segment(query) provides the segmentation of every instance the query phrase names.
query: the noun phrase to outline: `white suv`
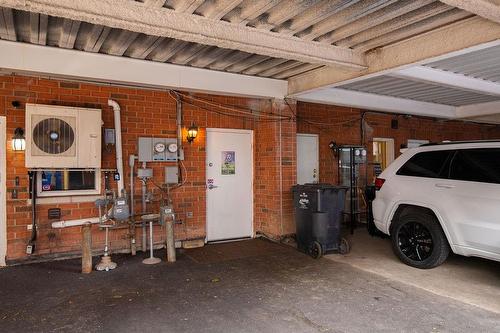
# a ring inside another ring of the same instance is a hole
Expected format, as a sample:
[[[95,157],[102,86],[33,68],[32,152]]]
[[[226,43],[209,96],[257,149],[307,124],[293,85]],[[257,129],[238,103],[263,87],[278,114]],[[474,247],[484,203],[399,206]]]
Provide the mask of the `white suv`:
[[[475,256],[500,261],[500,141],[477,141],[473,142],[445,142],[438,144],[430,144],[407,150],[388,167],[375,181],[376,197],[373,203],[373,216],[376,227],[384,233],[391,236],[393,249],[396,255],[406,264],[419,268],[430,268],[438,266],[446,260],[450,250],[457,254],[468,256]]]

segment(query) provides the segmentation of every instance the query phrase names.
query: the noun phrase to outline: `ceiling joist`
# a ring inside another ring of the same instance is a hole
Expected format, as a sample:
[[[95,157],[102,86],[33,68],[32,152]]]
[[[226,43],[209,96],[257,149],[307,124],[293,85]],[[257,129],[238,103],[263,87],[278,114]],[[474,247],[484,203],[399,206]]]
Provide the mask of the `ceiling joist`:
[[[497,23],[500,23],[500,2],[497,0],[440,0],[445,4],[459,8],[479,16]]]
[[[330,67],[323,67],[289,79],[289,97],[324,87],[332,87],[347,83],[352,81],[390,73],[411,65],[417,65],[454,56],[463,53],[500,43],[500,24],[477,17],[472,17],[416,36],[367,53],[366,60],[368,66],[366,70],[357,72],[342,70]]]
[[[184,41],[243,51],[245,52],[309,63],[346,68],[350,70],[361,70],[367,68],[363,54],[347,48],[309,41],[295,37],[207,18],[178,12],[165,8],[147,6],[140,2],[116,0],[88,0],[84,1],[64,0],[1,0],[0,5],[6,7],[95,24],[161,37],[166,37]]]
[[[493,82],[467,76],[424,66],[414,66],[416,67],[405,68],[390,74],[390,76],[413,80],[414,81],[425,82],[464,90],[477,92],[490,95],[500,96],[500,84]]]

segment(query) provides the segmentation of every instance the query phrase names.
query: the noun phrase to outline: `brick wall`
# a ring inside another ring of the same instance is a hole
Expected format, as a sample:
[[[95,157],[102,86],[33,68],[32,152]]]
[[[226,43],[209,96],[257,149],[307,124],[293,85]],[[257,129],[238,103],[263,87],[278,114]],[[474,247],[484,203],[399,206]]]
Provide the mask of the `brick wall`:
[[[500,126],[488,125],[481,125],[459,121],[446,121],[414,116],[409,118],[395,115],[366,112],[365,117],[365,132],[364,145],[369,149],[368,156],[371,156],[372,138],[393,138],[395,142],[395,155],[398,156],[401,145],[406,143],[408,139],[420,139],[435,142],[446,140],[463,140],[500,139]],[[338,144],[361,144],[360,120],[363,110],[345,107],[299,102],[297,106],[297,133],[304,133],[319,134],[320,153],[320,182],[337,183],[337,165],[328,146],[330,141],[334,141]],[[391,119],[398,119],[398,129],[391,129]]]
[[[217,106],[206,107],[183,104],[185,127],[195,122],[200,129],[197,139],[191,144],[184,143],[185,153],[185,164],[188,174],[188,183],[172,192],[174,207],[183,223],[175,227],[176,239],[201,238],[205,236],[206,207],[205,198],[205,128],[229,128],[254,130],[254,153],[255,159],[254,182],[254,230],[273,237],[294,232],[292,201],[290,187],[296,182],[296,133],[318,133],[320,137],[320,179],[324,182],[336,182],[336,165],[328,148],[328,143],[333,140],[340,144],[360,143],[360,110],[309,103],[299,103],[199,94],[195,95],[217,103],[289,116],[297,114],[299,121],[272,122],[241,118],[208,111],[221,111]],[[98,108],[103,110],[104,127],[113,128],[113,110],[106,105],[109,98],[116,100],[122,108],[123,149],[126,187],[129,183],[127,156],[135,153],[138,136],[176,137],[176,102],[166,91],[139,89],[56,80],[24,76],[0,76],[0,115],[7,115],[7,229],[8,245],[7,260],[14,261],[26,259],[25,249],[31,233],[26,227],[31,223],[31,208],[28,198],[28,182],[27,171],[24,167],[24,153],[11,151],[10,139],[16,127],[24,127],[24,112],[26,103],[33,103]],[[400,129],[392,130],[389,122],[397,116],[368,113],[366,117],[365,142],[369,143],[372,137],[391,137],[395,139],[396,150],[408,139],[428,139],[434,141],[444,140],[500,138],[499,127],[455,122],[446,122],[416,117],[408,118],[398,117]],[[55,203],[37,205],[38,240],[34,257],[76,254],[80,253],[80,227],[53,229],[47,215],[48,208],[61,207],[64,220],[93,217],[98,214],[93,202]],[[111,247],[115,250],[125,250],[129,248],[129,237],[126,229],[112,232]],[[94,225],[93,230],[93,246],[95,250],[102,250],[105,234]],[[103,152],[102,168],[115,168],[115,149]],[[163,183],[165,163],[150,163],[155,175],[154,182]],[[140,211],[141,182],[136,179],[134,196],[136,211]],[[150,211],[157,211],[161,191],[150,185],[157,200],[150,205]],[[163,242],[163,230],[156,230],[156,242]],[[15,189],[20,193],[17,199],[12,199],[11,192]],[[14,100],[22,103],[17,109],[12,106]],[[139,247],[141,239],[139,230],[137,240]],[[14,182],[17,176],[20,181],[19,186]]]
[[[141,136],[176,137],[176,101],[165,91],[139,89],[65,81],[23,76],[0,76],[0,115],[7,115],[7,190],[7,213],[8,261],[26,259],[25,249],[31,233],[26,227],[31,223],[31,207],[29,203],[27,171],[24,167],[24,153],[10,151],[10,139],[16,127],[25,127],[25,103],[48,104],[102,109],[102,116],[105,128],[114,128],[113,111],[106,103],[109,98],[116,100],[122,108],[122,127],[125,182],[127,189],[129,182],[128,156],[136,153],[137,138]],[[184,143],[185,153],[185,165],[188,175],[188,183],[172,192],[175,209],[183,223],[175,227],[176,239],[186,239],[201,238],[205,236],[206,207],[205,202],[205,128],[229,128],[254,130],[255,140],[255,231],[264,230],[275,237],[282,228],[288,232],[290,228],[281,227],[280,201],[289,200],[288,189],[281,190],[277,181],[282,168],[282,183],[288,186],[295,182],[295,164],[294,160],[295,138],[295,123],[281,124],[274,122],[262,122],[209,112],[206,108],[183,103],[185,127],[194,122],[200,129],[197,139],[191,144]],[[80,227],[53,229],[47,215],[48,208],[61,207],[64,220],[86,218],[99,215],[93,202],[38,204],[37,209],[38,237],[35,256],[80,253]],[[289,107],[266,100],[198,94],[197,96],[218,103],[268,112],[290,112]],[[129,239],[127,229],[111,232],[111,248],[117,250],[128,249]],[[102,168],[115,168],[115,154],[114,149],[102,152]],[[163,183],[165,163],[151,163],[147,166],[153,168],[155,182]],[[104,233],[93,225],[93,248],[98,251],[103,248]],[[140,181],[136,179],[134,192],[136,211],[140,212],[141,192]],[[150,211],[157,211],[162,191],[150,185],[157,200],[150,205]],[[162,242],[163,230],[156,230],[156,242]],[[279,126],[285,139],[280,153]],[[20,193],[17,199],[12,199],[11,192],[15,189]],[[14,100],[22,103],[17,109],[12,106]],[[141,236],[138,230],[137,242],[140,247]],[[217,111],[218,107],[208,107],[208,110]],[[20,181],[19,185],[14,184],[17,176]],[[282,166],[278,165],[282,153]],[[187,212],[192,212],[192,217],[188,217]],[[282,191],[286,198],[279,196]]]

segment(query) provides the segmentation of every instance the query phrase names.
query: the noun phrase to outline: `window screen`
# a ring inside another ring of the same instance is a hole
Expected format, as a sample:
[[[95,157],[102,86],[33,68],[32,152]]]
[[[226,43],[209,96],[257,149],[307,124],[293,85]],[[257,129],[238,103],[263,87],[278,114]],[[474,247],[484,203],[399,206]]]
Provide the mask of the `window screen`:
[[[452,161],[450,169],[450,178],[457,180],[491,183],[500,184],[500,148],[484,148],[480,149],[476,149],[458,150]]]
[[[435,151],[418,153],[411,158],[398,170],[397,175],[433,178],[447,178],[448,164],[451,151],[448,150],[444,151]]]

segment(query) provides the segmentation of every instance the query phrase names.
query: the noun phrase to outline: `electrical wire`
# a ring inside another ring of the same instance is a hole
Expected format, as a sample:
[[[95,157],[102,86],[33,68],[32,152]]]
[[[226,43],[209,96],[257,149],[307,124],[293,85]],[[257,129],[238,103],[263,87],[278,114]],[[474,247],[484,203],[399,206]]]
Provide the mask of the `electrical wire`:
[[[231,105],[227,106],[220,103],[212,102],[208,100],[198,97],[190,95],[185,94],[180,92],[175,92],[183,97],[196,101],[215,107],[225,109],[229,111],[236,112],[244,114],[251,116],[255,116],[256,114],[260,116],[265,115],[263,116],[280,119],[284,118],[289,119],[289,117],[285,117],[279,114],[271,112],[256,111]]]
[[[226,106],[222,104],[211,102],[201,98],[199,98],[174,91],[170,90],[169,93],[173,98],[189,105],[203,109],[203,110],[221,115],[243,119],[261,122],[271,122],[290,121],[294,120],[294,117],[284,116],[279,115],[274,113],[267,112],[263,112],[240,108],[238,108],[231,106]],[[199,103],[205,104],[211,107],[215,107],[226,110],[231,112],[231,113],[219,110],[214,110],[208,107],[203,106],[190,101],[189,99]]]

